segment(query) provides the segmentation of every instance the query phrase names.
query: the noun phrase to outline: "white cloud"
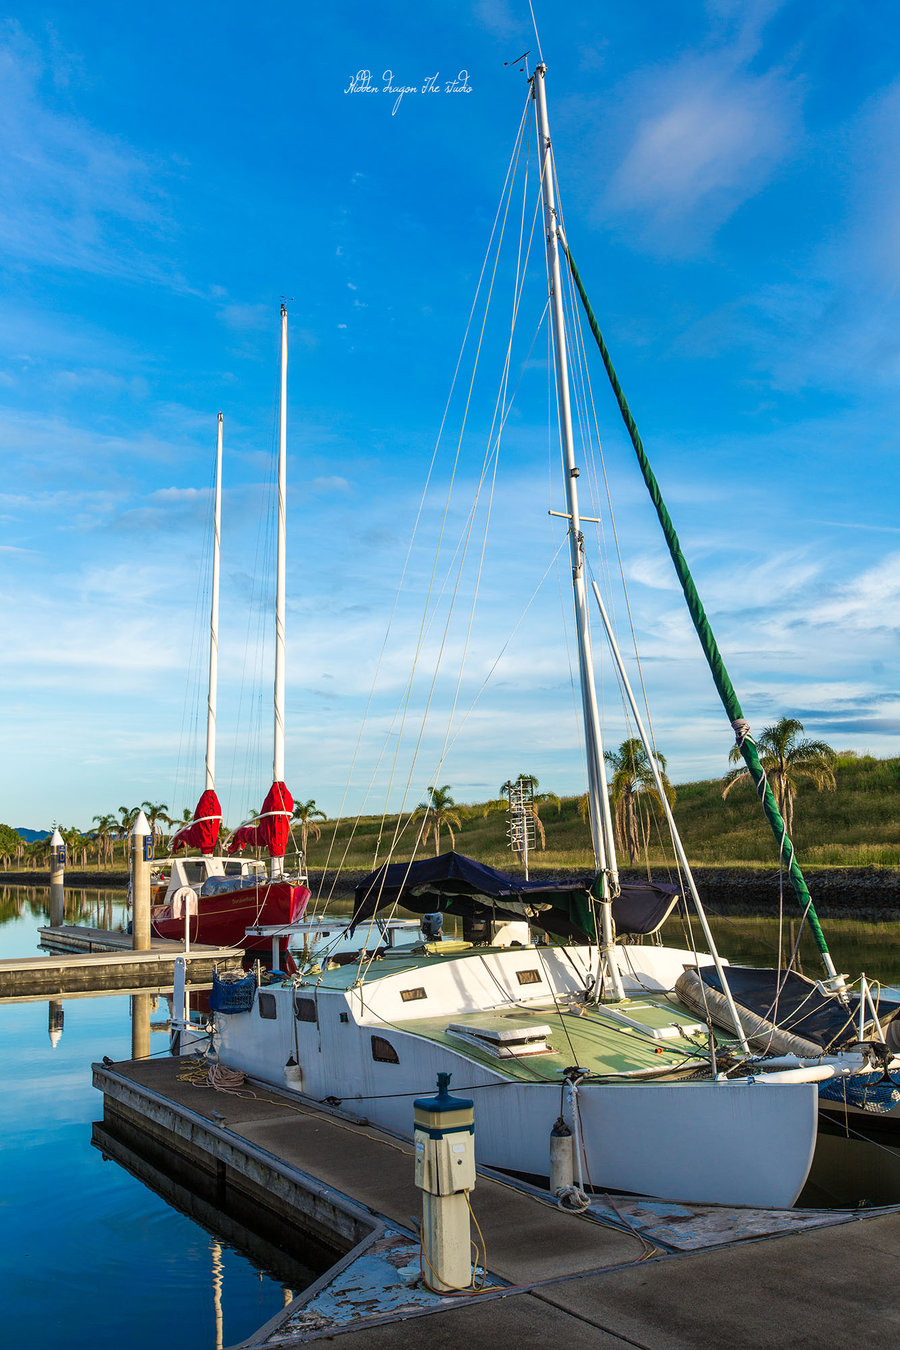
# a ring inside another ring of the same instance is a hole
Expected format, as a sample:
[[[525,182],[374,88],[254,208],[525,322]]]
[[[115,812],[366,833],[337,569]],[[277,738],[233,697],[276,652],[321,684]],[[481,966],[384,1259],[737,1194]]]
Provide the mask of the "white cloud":
[[[517,33],[530,33],[530,25],[526,28],[522,20],[514,14],[507,0],[473,0],[472,15],[475,22],[488,31],[501,38],[510,37]]]
[[[900,135],[900,79],[868,100],[846,139],[842,159],[853,178],[852,189],[847,198],[850,209],[850,240],[836,240],[833,263],[852,273],[860,272],[877,284],[896,284],[900,277],[900,256],[896,245],[900,229],[900,173],[896,149]]]
[[[315,478],[310,485],[311,492],[333,495],[345,495],[351,493],[350,485],[346,477],[336,476],[323,476]]]
[[[846,630],[871,633],[878,632],[886,633],[896,639],[897,615],[900,610],[900,552],[886,557],[846,584],[837,588],[833,596],[813,607],[808,616],[810,624],[834,626]]]
[[[131,227],[139,224],[143,240],[159,234],[164,225],[164,198],[157,169],[125,141],[101,131],[73,113],[58,111],[42,94],[41,83],[45,73],[41,52],[14,26],[8,24],[0,52],[0,137],[4,146],[0,166],[0,242],[7,257],[99,273],[160,276],[160,268],[136,241]]]
[[[634,137],[609,185],[609,202],[615,210],[640,217],[653,240],[667,249],[696,248],[746,200],[756,193],[786,159],[798,134],[799,111],[797,89],[778,72],[759,75],[734,69],[717,57],[689,60],[665,76],[655,72],[653,84],[645,89],[650,111],[638,121]]]
[[[261,303],[241,303],[235,302],[223,306],[218,312],[218,318],[229,328],[237,330],[259,331],[272,327],[275,323],[273,306]]]
[[[210,502],[211,494],[208,489],[168,487],[157,490],[150,494],[148,500],[163,503],[186,503],[193,504],[199,502]]]

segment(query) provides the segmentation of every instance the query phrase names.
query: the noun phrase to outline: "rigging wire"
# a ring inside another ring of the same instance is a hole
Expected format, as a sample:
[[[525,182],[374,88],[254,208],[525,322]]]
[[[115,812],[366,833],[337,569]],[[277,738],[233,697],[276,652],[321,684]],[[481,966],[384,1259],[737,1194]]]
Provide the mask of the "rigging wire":
[[[511,178],[515,176],[521,145],[522,135],[527,119],[529,89],[523,109],[480,272],[444,410],[421,497],[411,537],[377,664],[341,803],[338,820],[342,814],[374,698],[378,678],[392,628],[437,459],[438,453],[458,379],[464,352],[468,341],[501,217],[505,226],[504,204]],[[385,739],[363,801],[363,806],[371,791],[394,726],[393,722]],[[345,860],[362,815],[360,810],[350,832],[339,867]],[[329,846],[326,862],[327,870],[337,838],[337,824]],[[324,875],[315,901],[320,900]]]
[[[171,790],[172,809],[177,809],[174,802],[183,800],[190,795],[190,781],[196,781],[200,741],[200,705],[207,706],[201,694],[204,636],[209,632],[208,617],[211,592],[213,519],[211,512],[204,531],[200,564],[196,572],[193,618],[191,624],[187,666],[188,676],[185,681],[181,724],[173,783]],[[213,498],[215,471],[215,456],[213,456],[206,489],[211,503]],[[203,621],[204,607],[207,617],[205,629]]]

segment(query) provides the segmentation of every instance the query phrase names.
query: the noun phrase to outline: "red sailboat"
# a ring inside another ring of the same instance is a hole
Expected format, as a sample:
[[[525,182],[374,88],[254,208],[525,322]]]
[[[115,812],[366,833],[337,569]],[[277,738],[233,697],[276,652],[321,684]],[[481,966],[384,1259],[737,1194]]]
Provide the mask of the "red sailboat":
[[[213,945],[243,946],[246,950],[271,950],[269,939],[246,934],[249,927],[288,925],[298,921],[311,895],[299,871],[288,875],[283,868],[294,802],[284,780],[284,647],[287,315],[284,304],[281,308],[281,405],[279,451],[275,679],[275,736],[272,783],[259,816],[238,828],[225,843],[225,856],[216,853],[223,815],[215,789],[215,727],[216,723],[218,599],[221,500],[222,413],[218,420],[206,763],[206,787],[198,802],[192,821],[176,832],[171,843],[172,858],[153,880],[151,920],[154,932],[161,937]],[[262,862],[239,857],[247,847],[267,850],[270,860],[268,872]],[[198,848],[201,856],[174,856],[187,848]],[[282,961],[290,965],[286,938],[282,944]]]

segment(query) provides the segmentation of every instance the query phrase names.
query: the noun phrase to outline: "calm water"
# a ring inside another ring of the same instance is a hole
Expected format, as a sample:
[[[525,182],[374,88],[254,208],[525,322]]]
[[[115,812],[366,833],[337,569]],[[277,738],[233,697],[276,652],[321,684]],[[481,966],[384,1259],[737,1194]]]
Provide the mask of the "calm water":
[[[0,1004],[0,1033],[6,1086],[0,1097],[0,1191],[5,1238],[1,1274],[4,1344],[79,1349],[101,1343],[128,1345],[130,1350],[213,1350],[248,1336],[284,1304],[286,1278],[296,1290],[316,1273],[264,1259],[253,1240],[229,1242],[191,1220],[91,1145],[91,1125],[102,1116],[102,1097],[91,1085],[90,1064],[106,1055],[115,1060],[131,1056],[130,998],[112,996]],[[837,921],[825,925],[838,968],[856,975],[861,969],[889,984],[900,984],[900,925],[874,925]],[[48,893],[42,888],[0,888],[0,957],[36,955],[38,926],[48,921]],[[769,965],[777,960],[779,930],[776,920],[714,919],[713,928],[724,955],[744,964]],[[125,911],[121,893],[72,891],[67,894],[66,921],[122,928]],[[820,973],[815,948],[804,938],[801,950],[807,974]],[[151,1054],[168,1054],[167,1033],[151,1032]],[[164,996],[150,1021],[164,1023],[169,1011]],[[681,946],[682,934],[668,924],[665,939]]]
[[[5,1083],[0,1098],[0,1202],[4,1236],[1,1269],[2,1344],[78,1349],[99,1344],[126,1345],[132,1350],[210,1350],[242,1340],[278,1311],[285,1301],[284,1272],[263,1269],[258,1262],[178,1211],[113,1161],[105,1161],[91,1142],[91,1123],[102,1118],[102,1095],[91,1086],[90,1064],[106,1055],[115,1060],[131,1057],[130,998],[111,996],[0,1004],[0,1042]],[[0,956],[37,955],[37,927],[48,920],[46,891],[5,887],[0,890]],[[96,891],[68,893],[66,920],[94,924],[98,916],[121,927],[122,897]],[[151,1054],[168,1053],[167,1032],[151,1032]],[[150,1023],[168,1018],[167,1000],[161,998]],[[54,1046],[49,1032],[61,1012],[64,1024]],[[299,1271],[289,1268],[295,1289]],[[301,1284],[315,1276],[304,1270]]]

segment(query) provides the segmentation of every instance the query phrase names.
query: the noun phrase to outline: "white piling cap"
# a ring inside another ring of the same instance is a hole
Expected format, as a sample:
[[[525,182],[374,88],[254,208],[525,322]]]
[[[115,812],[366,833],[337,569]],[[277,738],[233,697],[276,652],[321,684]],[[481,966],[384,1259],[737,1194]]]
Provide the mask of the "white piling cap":
[[[50,845],[57,848],[63,846],[64,842],[59,830],[56,826],[50,840]]]
[[[132,837],[146,837],[152,834],[150,826],[142,809],[138,814],[131,832]]]

